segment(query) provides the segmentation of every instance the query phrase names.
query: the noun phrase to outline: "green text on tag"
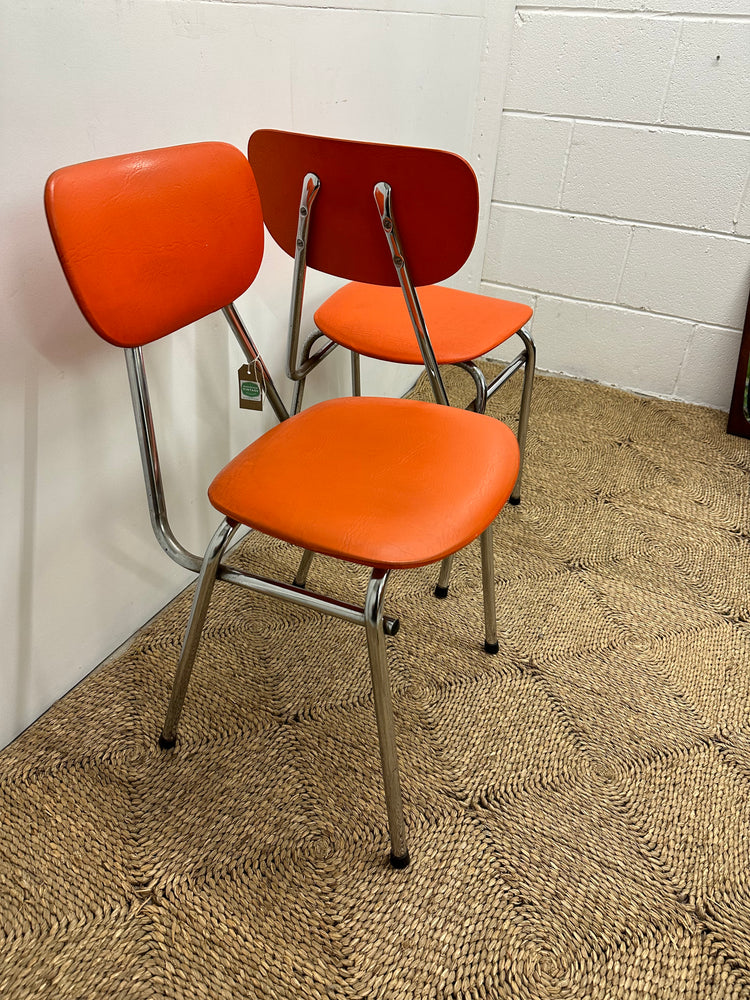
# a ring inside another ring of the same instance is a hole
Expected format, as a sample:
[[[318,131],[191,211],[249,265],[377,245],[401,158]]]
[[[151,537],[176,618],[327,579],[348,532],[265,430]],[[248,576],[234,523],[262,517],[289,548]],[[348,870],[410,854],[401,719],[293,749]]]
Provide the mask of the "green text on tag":
[[[256,360],[255,362],[243,365],[238,371],[239,406],[243,409],[263,410],[263,382],[262,369]]]
[[[242,381],[241,383],[240,390],[243,398],[256,400],[260,398],[261,394],[261,391],[259,383],[252,381]]]

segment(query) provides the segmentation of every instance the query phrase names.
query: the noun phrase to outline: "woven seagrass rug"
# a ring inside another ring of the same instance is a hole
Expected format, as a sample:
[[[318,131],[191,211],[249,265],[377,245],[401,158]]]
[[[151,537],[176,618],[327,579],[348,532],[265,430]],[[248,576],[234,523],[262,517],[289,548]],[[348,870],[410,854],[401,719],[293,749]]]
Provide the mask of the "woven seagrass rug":
[[[221,585],[214,598],[174,752],[161,752],[156,743],[190,599],[187,591],[137,635],[125,652],[86,679],[0,755],[0,995],[4,998],[301,998],[305,1000],[458,1000],[562,998],[720,1000],[750,996],[750,442],[725,435],[724,413],[647,399],[591,384],[540,376],[536,385],[522,503],[501,513],[495,530],[500,654],[484,654],[478,544],[458,556],[449,599],[434,599],[435,568],[393,575],[386,607],[403,625],[388,646],[412,866],[391,871],[364,634],[359,628]],[[231,556],[239,564],[291,580],[299,553],[275,541],[250,536]],[[353,601],[363,593],[368,572],[319,558],[309,585]],[[491,403],[491,412],[512,421],[519,395],[508,385]],[[469,389],[451,374],[453,397]]]

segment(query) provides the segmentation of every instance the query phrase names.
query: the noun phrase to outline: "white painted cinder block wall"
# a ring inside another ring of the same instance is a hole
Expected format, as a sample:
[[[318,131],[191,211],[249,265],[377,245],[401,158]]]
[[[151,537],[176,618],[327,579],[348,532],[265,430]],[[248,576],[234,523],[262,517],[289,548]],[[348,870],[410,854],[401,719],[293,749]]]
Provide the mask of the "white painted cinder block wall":
[[[480,174],[485,211],[489,206],[502,96],[504,58],[512,28],[513,5],[466,0],[250,0],[25,0],[5,6],[0,44],[1,173],[0,282],[3,319],[0,354],[0,746],[8,741],[163,606],[191,577],[163,555],[150,531],[122,353],[99,340],[82,319],[62,276],[44,220],[42,193],[48,173],[64,164],[151,147],[211,139],[228,140],[243,149],[253,128],[271,127],[452,149],[470,158]],[[206,484],[231,454],[272,424],[272,416],[236,409],[236,369],[243,359],[219,317],[147,349],[172,526],[177,536],[194,551],[202,551],[218,519],[205,500]],[[284,351],[291,262],[270,244],[258,282],[239,304],[272,371],[284,387]],[[372,364],[362,374],[366,391],[398,395],[414,380],[414,370]],[[348,365],[336,355],[310,382],[308,401],[346,391]],[[311,308],[336,285],[312,274],[307,283]],[[484,240],[461,280],[478,286]]]
[[[530,0],[517,6],[482,284],[487,293],[527,301],[536,309],[531,330],[538,346],[540,367],[652,394],[728,409],[750,279],[750,0]]]

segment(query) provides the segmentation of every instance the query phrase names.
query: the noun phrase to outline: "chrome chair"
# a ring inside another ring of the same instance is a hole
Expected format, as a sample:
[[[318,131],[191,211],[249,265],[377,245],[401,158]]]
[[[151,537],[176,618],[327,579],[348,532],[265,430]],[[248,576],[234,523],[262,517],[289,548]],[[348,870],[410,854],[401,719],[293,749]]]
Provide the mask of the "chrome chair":
[[[295,384],[292,412],[300,410],[307,375],[339,344],[351,351],[353,395],[361,395],[360,355],[406,364],[425,365],[436,402],[449,402],[438,366],[454,364],[472,376],[476,394],[469,408],[484,413],[488,399],[520,369],[525,370],[517,431],[522,465],[509,502],[520,503],[521,479],[535,366],[535,346],[524,328],[533,311],[523,304],[440,286],[468,256],[475,240],[478,191],[473,171],[463,159],[435,150],[357,142],[272,130],[258,130],[249,139],[248,154],[260,191],[266,225],[274,240],[295,260],[289,327],[288,376]],[[315,311],[316,329],[299,350],[301,316],[306,266],[350,280]],[[523,341],[520,353],[488,384],[476,360],[516,335]],[[353,231],[372,250],[386,237],[395,267],[384,258],[375,269],[351,252],[351,239],[344,235]],[[445,561],[434,594],[447,597],[451,562]],[[307,552],[296,574],[296,582],[304,584],[311,558]],[[367,191],[376,186],[379,219]]]
[[[391,570],[435,563],[480,537],[484,587],[485,651],[497,653],[492,536],[492,522],[509,497],[519,472],[519,451],[513,432],[498,420],[446,406],[400,399],[348,398],[326,401],[291,417],[233,303],[254,281],[263,256],[263,221],[257,187],[246,157],[231,145],[209,142],[113,157],[61,168],[50,176],[45,191],[46,212],[56,250],[75,299],[92,328],[105,340],[124,349],[152,526],[160,545],[176,563],[197,574],[197,584],[159,743],[166,750],[176,745],[178,724],[215,579],[219,579],[365,627],[368,648],[393,867],[409,864],[384,636],[396,634],[399,622],[384,614],[384,593]],[[209,501],[223,517],[201,559],[176,540],[168,520],[143,356],[143,347],[221,308],[249,363],[260,365],[278,424],[234,457],[208,487]],[[245,572],[223,560],[229,542],[240,523],[308,550],[370,567],[371,573],[362,606],[345,603],[300,587]],[[370,246],[360,242],[356,229],[347,242],[360,261],[372,260],[373,273],[385,273],[393,265],[384,236]],[[386,219],[387,190],[376,192]],[[439,161],[448,169],[461,162],[455,157]],[[461,264],[459,252],[448,266]]]

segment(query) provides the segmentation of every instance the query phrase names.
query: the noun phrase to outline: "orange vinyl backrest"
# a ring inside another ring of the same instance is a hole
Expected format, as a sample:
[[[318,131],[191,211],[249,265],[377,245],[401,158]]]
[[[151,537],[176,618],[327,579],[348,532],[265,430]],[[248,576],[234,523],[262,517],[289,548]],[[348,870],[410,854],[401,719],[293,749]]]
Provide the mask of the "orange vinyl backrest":
[[[475,240],[479,209],[477,181],[470,165],[458,155],[440,150],[340,140],[264,129],[249,137],[248,156],[259,186],[266,226],[274,240],[290,255],[294,257],[301,189],[304,176],[309,172],[317,174],[322,184],[312,207],[307,262],[310,267],[354,281],[390,286],[399,285],[373,195],[374,186],[386,181],[392,188],[392,206],[412,280],[417,285],[433,284],[454,274],[466,261]]]
[[[45,190],[45,209],[56,250],[78,305],[97,334],[119,347],[135,347],[156,340],[229,304],[247,289],[259,270],[263,253],[263,224],[259,195],[250,166],[240,150],[223,142],[202,142],[101,159],[62,168],[50,175]]]

